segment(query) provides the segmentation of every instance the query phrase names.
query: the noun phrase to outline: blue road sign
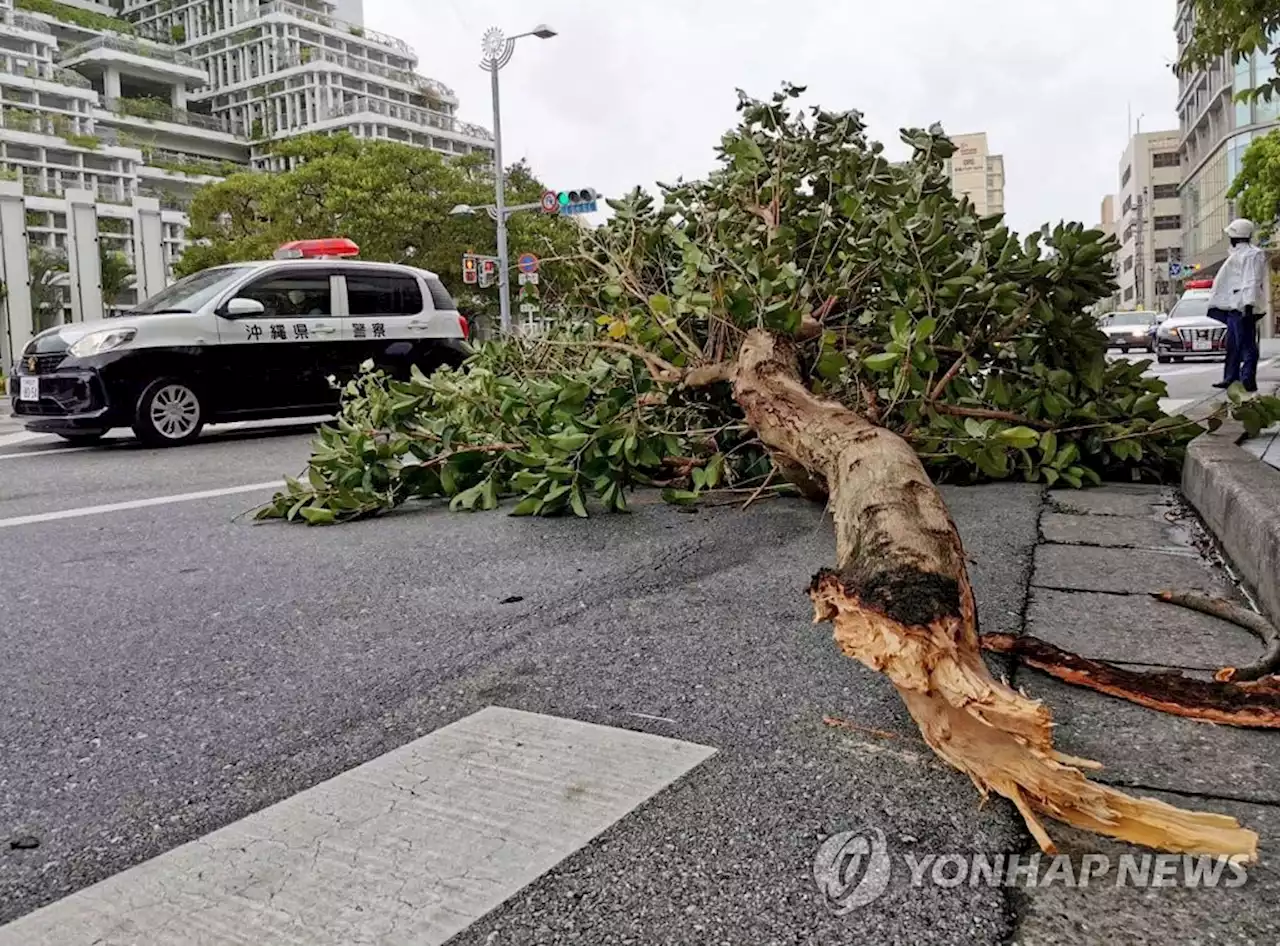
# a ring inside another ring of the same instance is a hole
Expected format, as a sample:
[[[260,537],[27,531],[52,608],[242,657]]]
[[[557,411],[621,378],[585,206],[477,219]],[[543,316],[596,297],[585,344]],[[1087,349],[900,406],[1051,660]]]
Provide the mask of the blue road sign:
[[[1179,278],[1182,274],[1182,266],[1180,262],[1169,262],[1169,274],[1170,278]]]
[[[598,212],[598,202],[594,200],[593,201],[563,205],[560,210],[561,215],[573,215]]]
[[[537,256],[531,253],[525,253],[519,256],[517,265],[518,265],[519,272],[527,274],[536,273],[539,267],[539,260]]]

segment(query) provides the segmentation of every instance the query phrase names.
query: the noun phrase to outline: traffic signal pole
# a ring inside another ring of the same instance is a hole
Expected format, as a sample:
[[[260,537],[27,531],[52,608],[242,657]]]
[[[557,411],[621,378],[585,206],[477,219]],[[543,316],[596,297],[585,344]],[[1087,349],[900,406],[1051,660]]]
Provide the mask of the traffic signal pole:
[[[505,203],[505,169],[503,164],[499,80],[499,68],[492,68],[491,76],[494,122],[495,156],[495,189],[497,241],[500,317],[500,330],[503,335],[511,334],[511,323],[507,236],[507,213]]]

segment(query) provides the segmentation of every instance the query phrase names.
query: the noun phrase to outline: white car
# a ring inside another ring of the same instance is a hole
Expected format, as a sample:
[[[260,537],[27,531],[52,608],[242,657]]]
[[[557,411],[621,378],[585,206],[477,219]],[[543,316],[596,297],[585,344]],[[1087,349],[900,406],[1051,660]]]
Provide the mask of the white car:
[[[1156,335],[1157,357],[1159,363],[1180,362],[1189,357],[1225,357],[1226,329],[1223,323],[1207,318],[1208,303],[1212,289],[1212,279],[1186,282],[1185,292],[1166,320],[1158,327]]]
[[[1150,330],[1161,318],[1160,314],[1152,311],[1130,311],[1112,313],[1100,318],[1098,327],[1107,336],[1109,348],[1119,348],[1126,353],[1131,349],[1140,349],[1150,352],[1155,350]]]
[[[333,413],[341,396],[328,379],[349,380],[366,360],[402,379],[416,365],[428,372],[445,364],[457,366],[466,358],[469,326],[436,274],[410,267],[351,259],[359,248],[345,240],[314,240],[285,245],[272,260],[224,265],[191,275],[142,303],[127,316],[60,326],[40,333],[24,348],[11,386],[13,414],[30,430],[57,434],[72,442],[93,443],[114,427],[131,427],[139,439],[151,445],[170,446],[195,441],[205,423]]]

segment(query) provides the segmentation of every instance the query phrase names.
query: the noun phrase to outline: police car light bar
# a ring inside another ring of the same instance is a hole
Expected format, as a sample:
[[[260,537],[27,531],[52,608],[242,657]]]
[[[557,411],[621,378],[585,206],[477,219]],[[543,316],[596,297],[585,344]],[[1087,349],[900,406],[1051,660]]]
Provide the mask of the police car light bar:
[[[1203,279],[1201,280],[1192,280],[1184,283],[1184,288],[1189,290],[1192,289],[1211,289],[1213,286],[1213,279]]]
[[[293,241],[282,245],[273,255],[275,259],[322,259],[345,258],[358,256],[360,251],[358,245],[346,238],[328,238]]]

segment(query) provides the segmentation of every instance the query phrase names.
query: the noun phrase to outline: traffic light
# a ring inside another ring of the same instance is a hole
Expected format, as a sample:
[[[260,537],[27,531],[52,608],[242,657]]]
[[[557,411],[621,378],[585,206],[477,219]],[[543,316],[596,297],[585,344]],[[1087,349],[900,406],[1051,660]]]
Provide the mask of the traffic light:
[[[464,284],[475,284],[478,282],[477,259],[471,255],[464,255],[463,260],[463,278]]]
[[[599,194],[592,188],[583,188],[575,190],[557,192],[557,201],[560,213],[568,215],[595,212],[598,208],[597,202]]]

